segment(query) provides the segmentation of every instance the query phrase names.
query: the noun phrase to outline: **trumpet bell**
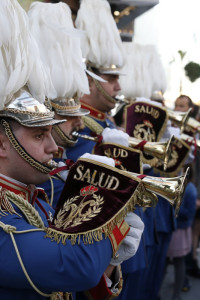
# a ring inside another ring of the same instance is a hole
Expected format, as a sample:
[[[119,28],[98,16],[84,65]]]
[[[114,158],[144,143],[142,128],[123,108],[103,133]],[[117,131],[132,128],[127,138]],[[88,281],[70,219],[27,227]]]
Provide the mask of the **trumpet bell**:
[[[186,134],[182,133],[180,137],[180,138],[191,145],[198,146],[196,147],[200,148],[200,140]]]
[[[186,122],[186,126],[190,128],[193,133],[198,132],[200,132],[200,121],[199,123],[196,119],[189,117]]]
[[[168,178],[149,176],[145,176],[145,175],[141,177],[141,175],[134,173],[130,173],[133,175],[142,178],[142,182],[145,188],[149,191],[156,194],[161,196],[167,200],[171,205],[175,207],[175,213],[177,217],[177,215],[181,205],[185,188],[186,179],[188,175],[189,170],[189,166],[184,174],[185,175],[172,178]]]
[[[144,145],[143,149],[145,154],[153,156],[163,161],[164,166],[164,170],[166,170],[168,162],[171,156],[172,150],[172,144],[173,136],[168,140],[170,141],[162,142],[148,142]],[[142,141],[135,138],[130,137],[129,140],[129,145],[134,148],[136,147],[137,149],[137,145]]]
[[[191,110],[191,108],[186,112],[182,112],[174,111],[167,109],[167,113],[170,120],[178,126],[181,130],[181,132],[183,132],[186,125],[187,125],[187,121],[189,117],[189,114]]]

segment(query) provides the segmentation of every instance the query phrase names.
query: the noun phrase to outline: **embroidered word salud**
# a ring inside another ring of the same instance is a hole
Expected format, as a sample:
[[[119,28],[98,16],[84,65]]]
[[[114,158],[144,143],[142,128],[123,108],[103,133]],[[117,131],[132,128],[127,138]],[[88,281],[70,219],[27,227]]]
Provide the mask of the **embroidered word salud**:
[[[138,113],[145,113],[149,114],[156,119],[158,118],[160,114],[159,115],[159,111],[152,107],[148,106],[140,105],[136,105],[135,108],[135,112]]]
[[[96,170],[92,170],[89,168],[84,167],[86,166],[80,165],[79,165],[76,170],[76,173],[73,178],[77,180],[84,181],[88,183],[99,187],[108,189],[112,190],[116,190],[118,188],[119,184],[119,180],[114,176],[108,175],[104,172],[101,172]]]

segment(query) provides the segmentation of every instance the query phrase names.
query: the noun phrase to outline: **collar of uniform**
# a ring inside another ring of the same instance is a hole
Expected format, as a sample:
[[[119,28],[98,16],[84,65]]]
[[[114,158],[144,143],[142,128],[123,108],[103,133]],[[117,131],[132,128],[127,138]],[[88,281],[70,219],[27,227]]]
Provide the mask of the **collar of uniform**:
[[[57,151],[53,153],[53,158],[62,158],[63,157],[64,149],[63,147],[59,146],[58,145],[58,150]]]
[[[4,175],[0,174],[0,187],[10,191],[22,197],[26,200],[30,202],[31,196],[31,190],[30,190],[25,186],[19,182],[17,182],[11,178],[3,176]]]
[[[94,108],[87,104],[82,101],[81,102],[81,107],[90,111],[90,116],[91,116],[99,120],[104,121],[105,121],[106,117],[106,114]]]

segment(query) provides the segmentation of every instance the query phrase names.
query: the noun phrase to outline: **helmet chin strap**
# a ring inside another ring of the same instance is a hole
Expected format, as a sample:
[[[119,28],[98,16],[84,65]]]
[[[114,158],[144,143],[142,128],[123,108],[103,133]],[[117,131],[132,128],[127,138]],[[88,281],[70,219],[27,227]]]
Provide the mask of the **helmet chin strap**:
[[[52,169],[47,167],[47,166],[34,159],[30,154],[28,154],[21,144],[18,141],[14,135],[11,128],[9,123],[5,120],[3,120],[5,119],[1,120],[1,123],[4,128],[5,133],[14,149],[15,149],[20,156],[21,157],[28,163],[33,167],[43,173],[48,174]]]
[[[77,143],[77,139],[75,140],[70,139],[58,125],[54,125],[53,128],[56,132],[60,138],[65,144],[69,146],[73,146]]]
[[[95,85],[97,88],[106,99],[111,102],[116,104],[117,100],[116,102],[115,98],[111,97],[103,88],[99,82],[99,81],[94,78],[92,78],[95,84]]]

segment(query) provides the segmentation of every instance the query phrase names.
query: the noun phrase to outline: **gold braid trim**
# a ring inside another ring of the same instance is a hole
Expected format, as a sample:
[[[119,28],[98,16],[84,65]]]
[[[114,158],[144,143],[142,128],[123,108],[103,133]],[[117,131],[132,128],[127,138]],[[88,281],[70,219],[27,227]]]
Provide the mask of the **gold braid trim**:
[[[140,181],[140,183],[133,194],[127,202],[125,206],[113,216],[111,220],[110,220],[100,227],[90,231],[76,233],[74,234],[62,232],[52,228],[47,228],[46,235],[45,237],[50,239],[55,242],[60,243],[61,242],[64,246],[69,239],[72,245],[79,244],[82,237],[84,245],[85,244],[91,244],[95,241],[100,241],[104,238],[103,237],[104,234],[106,238],[107,237],[111,234],[115,226],[123,220],[126,216],[128,212],[130,212],[134,211],[136,203],[137,204],[141,206],[148,206],[154,205],[154,202],[148,199],[147,201],[143,200],[142,197],[141,193],[145,193],[146,191],[144,188],[142,183]]]
[[[42,219],[37,211],[28,201],[24,200],[24,198],[10,191],[6,190],[6,195],[9,200],[10,201],[16,205],[22,212],[24,214],[28,221],[31,225],[41,229],[45,230],[45,227],[43,222]]]
[[[82,104],[79,104],[75,106],[65,106],[67,105],[63,106],[58,104],[52,101],[51,102],[52,107],[56,109],[68,111],[75,110],[75,111],[79,109],[80,109],[81,105]]]
[[[77,140],[72,140],[68,138],[58,125],[54,125],[53,129],[54,129],[63,142],[67,143],[69,145],[75,145],[77,142]]]
[[[97,134],[99,134],[100,135],[104,129],[100,124],[90,117],[86,116],[82,116],[82,120],[83,120],[85,126],[86,126],[91,130]]]
[[[4,111],[6,111],[16,114],[22,114],[35,116],[42,117],[53,117],[54,115],[54,113],[52,112],[43,113],[39,112],[22,111],[21,110],[8,108],[6,109],[5,107]]]
[[[13,147],[23,159],[27,162],[33,167],[42,172],[46,174],[48,174],[51,170],[37,161],[31,156],[27,153],[19,143],[12,132],[11,128],[8,122],[4,120],[1,121],[1,122],[4,128],[6,135],[8,138],[10,142]]]

